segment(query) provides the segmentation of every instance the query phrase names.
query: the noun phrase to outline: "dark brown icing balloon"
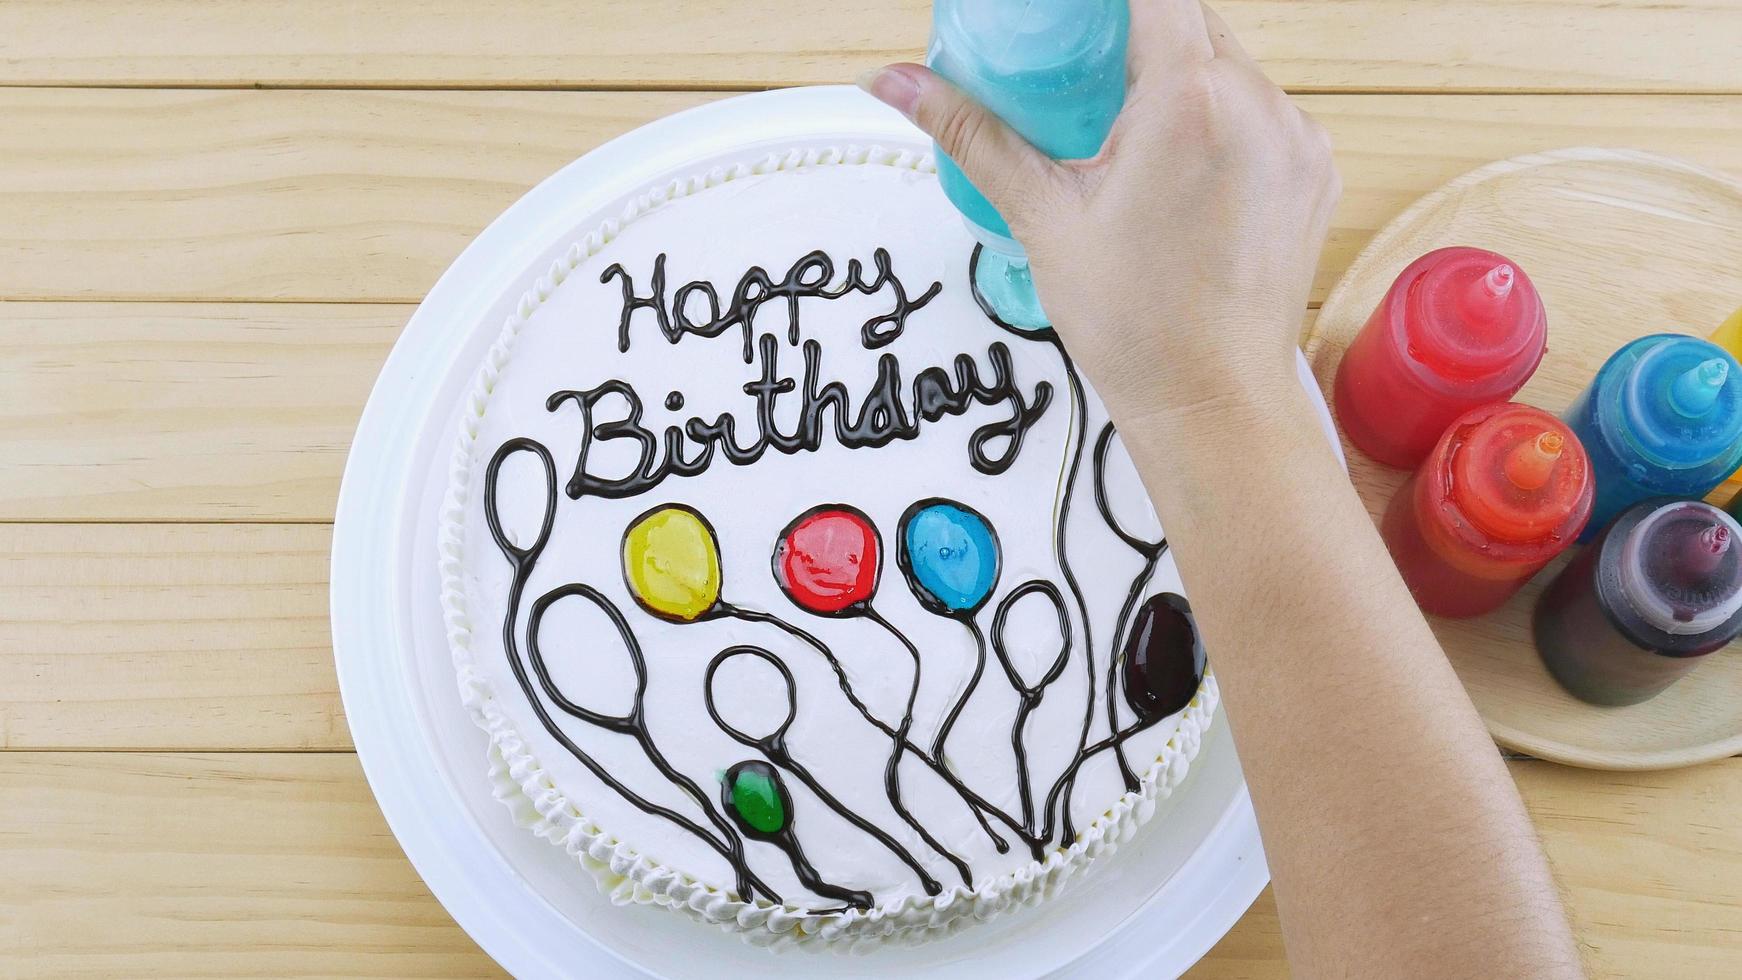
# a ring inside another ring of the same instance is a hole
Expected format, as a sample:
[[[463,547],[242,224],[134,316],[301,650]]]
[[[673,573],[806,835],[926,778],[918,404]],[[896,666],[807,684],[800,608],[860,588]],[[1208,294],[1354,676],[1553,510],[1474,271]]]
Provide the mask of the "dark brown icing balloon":
[[[1162,719],[1185,709],[1197,692],[1205,670],[1205,652],[1187,600],[1175,593],[1160,593],[1147,600],[1140,609],[1135,626],[1128,638],[1123,658],[1123,688],[1127,702],[1140,720],[1147,722]]]

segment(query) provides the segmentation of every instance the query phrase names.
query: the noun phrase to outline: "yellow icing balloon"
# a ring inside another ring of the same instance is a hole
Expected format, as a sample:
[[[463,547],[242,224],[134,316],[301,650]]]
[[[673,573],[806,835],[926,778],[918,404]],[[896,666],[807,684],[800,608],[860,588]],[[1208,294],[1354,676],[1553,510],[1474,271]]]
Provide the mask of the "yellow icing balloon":
[[[698,513],[688,508],[674,505],[657,508],[636,520],[624,535],[622,557],[625,578],[637,602],[650,613],[663,618],[685,622],[693,621],[718,605],[721,580],[719,556],[714,533]]]

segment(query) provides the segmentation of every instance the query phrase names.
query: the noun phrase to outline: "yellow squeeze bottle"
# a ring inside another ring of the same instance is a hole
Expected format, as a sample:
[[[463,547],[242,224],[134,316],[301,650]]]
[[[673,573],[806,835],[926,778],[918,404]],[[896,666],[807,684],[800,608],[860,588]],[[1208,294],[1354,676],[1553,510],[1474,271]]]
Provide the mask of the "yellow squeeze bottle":
[[[1710,335],[1709,339],[1714,343],[1724,348],[1734,356],[1742,360],[1742,309],[1739,309]],[[1714,495],[1717,499],[1730,500],[1742,494],[1742,469],[1731,475]]]
[[[1738,309],[1735,313],[1711,334],[1710,340],[1729,351],[1735,356],[1742,351],[1742,309]]]

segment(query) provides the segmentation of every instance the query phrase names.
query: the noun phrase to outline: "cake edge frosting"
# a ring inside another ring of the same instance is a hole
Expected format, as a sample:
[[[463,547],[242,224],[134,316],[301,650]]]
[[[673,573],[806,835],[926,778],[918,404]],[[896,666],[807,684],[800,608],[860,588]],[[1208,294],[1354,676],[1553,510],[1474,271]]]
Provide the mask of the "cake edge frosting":
[[[510,809],[516,823],[561,848],[588,870],[613,905],[660,905],[739,934],[754,945],[776,948],[822,945],[863,951],[885,942],[923,943],[1011,909],[1033,906],[1055,895],[1076,873],[1131,838],[1185,777],[1214,716],[1219,697],[1215,678],[1208,674],[1135,792],[1127,792],[1088,825],[1070,847],[1051,850],[1046,859],[968,889],[957,885],[937,896],[913,895],[863,911],[817,915],[795,905],[740,901],[677,870],[650,860],[594,824],[552,781],[517,728],[497,703],[492,683],[474,667],[464,576],[466,510],[469,503],[476,438],[492,393],[519,334],[531,317],[571,273],[611,242],[627,224],[669,202],[743,177],[827,165],[873,165],[935,174],[933,155],[906,149],[852,144],[771,152],[754,162],[715,166],[702,173],[663,182],[631,198],[620,213],[575,242],[523,293],[477,370],[466,395],[437,530],[444,625],[463,705],[490,739],[488,776],[494,797]]]

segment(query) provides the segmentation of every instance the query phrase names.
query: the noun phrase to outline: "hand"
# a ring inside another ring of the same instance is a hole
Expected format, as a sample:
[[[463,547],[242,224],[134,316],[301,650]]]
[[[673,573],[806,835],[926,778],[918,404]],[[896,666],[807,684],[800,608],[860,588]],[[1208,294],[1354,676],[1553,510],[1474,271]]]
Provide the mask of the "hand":
[[[1289,959],[1302,976],[1581,976],[1577,949],[1522,803],[1473,706],[1401,581],[1368,515],[1322,438],[1294,371],[1294,350],[1321,244],[1340,192],[1325,132],[1267,81],[1215,14],[1195,0],[1132,0],[1127,103],[1099,154],[1092,160],[1053,162],[941,78],[913,64],[885,67],[865,85],[932,135],[1001,212],[1029,252],[1040,300],[1069,350],[1097,385],[1150,492],[1215,666],[1261,826]]]
[[[1217,14],[1195,0],[1132,0],[1128,90],[1125,105],[1099,155],[1084,161],[1052,161],[949,82],[917,64],[892,64],[861,81],[870,93],[902,112],[936,140],[1003,215],[1029,252],[1038,295],[1060,335],[1123,427],[1227,397],[1263,399],[1278,384],[1295,385],[1294,353],[1317,259],[1341,190],[1326,131],[1263,75]]]

